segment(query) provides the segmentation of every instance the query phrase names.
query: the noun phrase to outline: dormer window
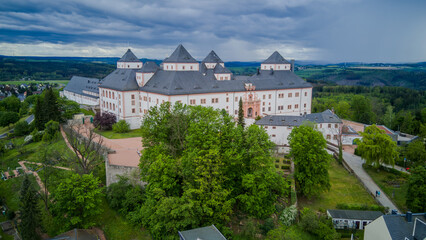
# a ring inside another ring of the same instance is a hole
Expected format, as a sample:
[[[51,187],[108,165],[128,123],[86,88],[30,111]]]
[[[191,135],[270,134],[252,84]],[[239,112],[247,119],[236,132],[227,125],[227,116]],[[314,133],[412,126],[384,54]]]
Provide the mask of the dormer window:
[[[182,69],[185,70],[185,66],[182,66]]]
[[[193,68],[193,66],[190,66],[191,71]]]

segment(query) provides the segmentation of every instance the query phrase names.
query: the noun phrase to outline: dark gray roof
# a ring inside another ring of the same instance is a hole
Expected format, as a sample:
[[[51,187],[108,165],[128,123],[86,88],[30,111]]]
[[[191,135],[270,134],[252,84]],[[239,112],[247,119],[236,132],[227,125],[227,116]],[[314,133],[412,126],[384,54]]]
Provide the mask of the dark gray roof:
[[[414,239],[419,239],[424,240],[426,237],[426,226],[425,222],[421,222],[417,217],[415,221],[415,228],[413,234],[414,232]]]
[[[212,50],[206,57],[202,62],[203,63],[224,63],[214,51]]]
[[[301,116],[276,115],[268,115],[257,121],[256,120],[256,125],[279,126],[298,126],[302,125],[306,121],[317,123],[342,123],[342,121],[334,114],[329,110],[325,110],[324,112],[320,113],[314,113]]]
[[[271,55],[271,56],[261,63],[266,64],[291,64],[286,60],[276,51]]]
[[[214,69],[214,73],[219,73],[217,74],[224,73],[231,73],[231,71],[225,67],[224,67],[220,64],[216,64],[216,65]]]
[[[77,76],[73,76],[64,89],[64,90],[82,95],[87,96],[94,98],[96,98],[92,95],[91,95],[83,93],[83,90],[95,93],[99,93],[98,86],[101,82],[101,80],[94,78],[89,78]]]
[[[160,67],[154,62],[149,61],[144,64],[143,65],[141,70],[140,71],[140,72],[149,73],[153,73],[157,71]]]
[[[198,63],[189,53],[183,46],[181,43],[172,54],[162,62],[166,63]]]
[[[334,210],[336,209],[330,210],[331,209],[327,210],[330,214],[332,218],[346,219],[363,220],[374,220],[378,218],[383,215],[383,213],[379,211],[370,211],[350,210]]]
[[[385,222],[388,229],[390,235],[392,239],[405,239],[406,236],[410,240],[414,239],[412,235],[414,226],[414,222],[418,219],[424,222],[426,222],[425,217],[425,213],[424,213],[420,215],[421,216],[413,214],[413,218],[411,222],[407,222],[405,218],[405,215],[384,215],[383,218]],[[422,228],[419,228],[418,233],[417,231],[417,236],[418,236],[422,237],[416,239],[421,239],[423,240],[426,236],[426,232],[421,232]],[[418,222],[418,224],[420,223],[422,222]]]
[[[213,225],[205,227],[179,232],[181,231],[178,232],[181,239],[184,240],[226,240],[226,239],[217,228]]]
[[[141,62],[133,53],[129,48],[127,51],[118,62]]]
[[[194,94],[199,93],[230,92],[239,92],[246,91],[245,87],[245,83],[252,83],[256,88],[256,90],[272,90],[294,88],[310,88],[313,86],[290,71],[277,71],[277,74],[271,75],[266,74],[259,76],[247,76],[238,80],[220,81],[216,80],[210,69],[203,73],[200,71],[172,71],[158,70],[153,76],[140,90],[150,92],[168,95]]]
[[[137,69],[119,69],[121,68],[117,69],[107,76],[101,81],[103,81],[100,87],[112,89],[122,91],[138,90],[139,89],[139,85],[137,83],[136,79],[136,75]]]

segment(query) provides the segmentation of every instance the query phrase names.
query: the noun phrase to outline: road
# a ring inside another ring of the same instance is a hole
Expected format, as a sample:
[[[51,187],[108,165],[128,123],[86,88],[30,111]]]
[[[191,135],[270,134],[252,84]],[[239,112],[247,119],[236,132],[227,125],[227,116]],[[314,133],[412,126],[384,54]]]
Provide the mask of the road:
[[[5,133],[0,135],[0,139],[5,138],[6,138],[9,133],[13,133],[14,131],[14,129],[13,129],[9,130],[9,131]],[[29,125],[34,119],[34,115],[30,115],[27,119],[26,117],[26,120]]]

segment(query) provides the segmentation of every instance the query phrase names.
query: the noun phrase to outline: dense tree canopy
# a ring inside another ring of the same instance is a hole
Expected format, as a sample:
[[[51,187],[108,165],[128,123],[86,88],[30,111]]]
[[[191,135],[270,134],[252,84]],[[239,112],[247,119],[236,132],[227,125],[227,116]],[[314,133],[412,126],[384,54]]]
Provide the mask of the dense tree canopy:
[[[151,108],[144,120],[141,128],[144,150],[141,158],[142,180],[147,182],[146,191],[146,200],[141,210],[143,224],[148,227],[155,238],[163,239],[175,237],[178,230],[193,228],[213,224],[222,228],[235,210],[241,211],[257,217],[265,217],[274,212],[274,204],[278,197],[288,192],[288,184],[283,177],[276,172],[270,152],[272,145],[265,131],[254,124],[246,129],[237,126],[232,118],[224,111],[219,111],[199,106],[194,107],[177,104],[173,107],[167,102],[158,107]]]
[[[33,239],[35,240],[40,238],[36,230],[39,225],[40,215],[40,211],[38,207],[38,202],[39,196],[33,185],[30,181],[27,174],[25,175],[24,180],[21,187],[20,194],[20,213],[21,213],[20,217],[21,221],[19,225],[21,235],[22,235],[23,239]]]
[[[7,112],[0,112],[0,125],[1,127],[8,126],[11,124],[16,123],[19,119],[19,114],[15,112],[9,111],[5,111]]]
[[[409,178],[409,183],[406,202],[408,208],[413,212],[417,212],[421,213],[426,211],[426,170],[424,166],[419,166],[412,169],[411,174]]]
[[[366,163],[375,167],[378,168],[383,164],[395,165],[395,160],[398,155],[396,142],[393,141],[391,137],[386,134],[383,130],[379,129],[376,125],[371,125],[373,126],[366,127],[364,132],[361,132],[362,140],[359,142],[357,150],[366,161]]]
[[[299,191],[304,195],[308,197],[319,195],[321,192],[329,190],[331,186],[330,186],[328,170],[331,159],[331,155],[326,152],[326,141],[321,133],[313,128],[312,126],[302,125],[302,126],[294,128],[288,138],[291,150],[290,149],[290,154],[293,158],[295,166],[295,174],[294,176],[299,186]]]

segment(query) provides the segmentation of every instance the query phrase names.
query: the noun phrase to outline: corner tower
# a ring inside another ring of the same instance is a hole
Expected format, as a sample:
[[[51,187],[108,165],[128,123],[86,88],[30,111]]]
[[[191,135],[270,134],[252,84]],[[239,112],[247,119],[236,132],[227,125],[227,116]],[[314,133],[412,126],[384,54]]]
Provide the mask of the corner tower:
[[[162,62],[164,72],[165,71],[199,71],[199,64],[189,53],[183,46],[181,43],[172,54]]]
[[[117,63],[117,68],[124,69],[138,69],[142,68],[142,63],[133,53],[129,48],[127,51]]]
[[[276,51],[272,54],[272,55],[261,64],[261,70],[268,70],[281,71],[279,70],[290,71],[291,69],[291,64],[285,59]]]

